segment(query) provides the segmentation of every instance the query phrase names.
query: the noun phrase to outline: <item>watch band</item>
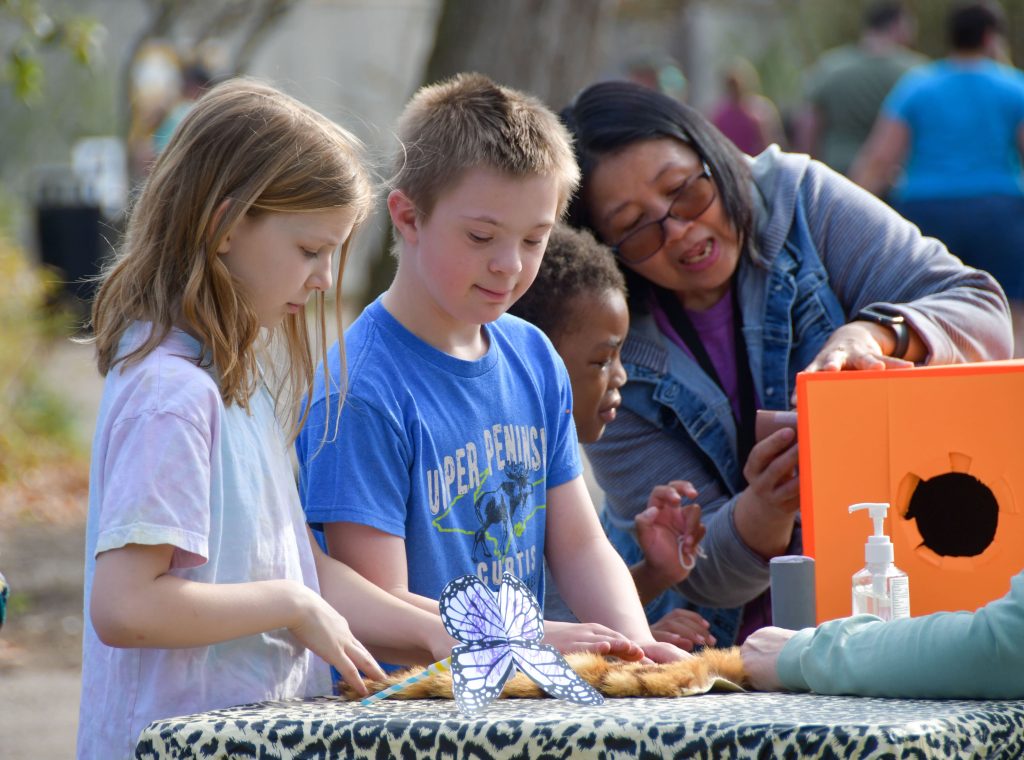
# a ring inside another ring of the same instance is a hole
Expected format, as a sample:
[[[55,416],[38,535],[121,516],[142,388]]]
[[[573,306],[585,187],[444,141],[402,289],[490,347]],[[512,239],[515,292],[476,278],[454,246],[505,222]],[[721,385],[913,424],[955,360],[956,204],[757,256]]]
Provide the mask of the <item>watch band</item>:
[[[910,332],[904,318],[901,314],[889,312],[876,307],[869,307],[863,309],[856,315],[855,320],[870,321],[890,328],[894,332],[895,344],[893,351],[889,354],[894,358],[903,359],[908,351],[910,343]]]

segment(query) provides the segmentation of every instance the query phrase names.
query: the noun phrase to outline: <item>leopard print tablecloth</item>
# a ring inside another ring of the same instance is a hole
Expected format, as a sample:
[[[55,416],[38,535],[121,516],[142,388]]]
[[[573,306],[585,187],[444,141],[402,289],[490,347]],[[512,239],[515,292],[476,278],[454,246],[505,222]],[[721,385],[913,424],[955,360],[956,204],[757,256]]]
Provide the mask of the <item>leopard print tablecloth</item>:
[[[331,697],[256,704],[153,723],[141,736],[134,756],[142,760],[200,758],[432,758],[654,758],[677,757],[720,758],[1003,758],[1024,758],[1024,701],[898,700],[820,696],[803,694],[716,693],[680,699],[610,699],[601,707],[580,707],[554,700],[501,700],[492,704],[483,718],[464,719],[449,700],[384,701],[365,707]]]

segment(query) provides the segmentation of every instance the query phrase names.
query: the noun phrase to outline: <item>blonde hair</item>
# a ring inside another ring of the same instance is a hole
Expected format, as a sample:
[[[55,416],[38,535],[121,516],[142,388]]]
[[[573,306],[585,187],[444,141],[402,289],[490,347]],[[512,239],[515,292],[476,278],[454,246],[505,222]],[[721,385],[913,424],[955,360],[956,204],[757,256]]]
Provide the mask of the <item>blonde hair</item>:
[[[422,87],[407,104],[398,122],[397,130],[402,146],[394,165],[392,185],[410,198],[422,215],[429,216],[440,196],[458,182],[465,171],[477,167],[489,167],[517,177],[538,175],[554,177],[558,183],[559,215],[563,214],[571,196],[578,186],[580,175],[573,153],[570,135],[557,116],[536,98],[496,83],[481,74],[463,73],[442,82]]]
[[[203,96],[181,122],[164,152],[159,157],[133,209],[122,250],[105,272],[93,305],[92,322],[99,371],[104,375],[120,362],[138,362],[162,342],[173,326],[180,326],[198,338],[211,365],[215,368],[223,401],[246,409],[260,379],[261,362],[279,342],[286,360],[272,391],[296,433],[302,421],[297,413],[299,399],[312,391],[315,364],[304,310],[288,316],[261,341],[257,316],[217,253],[223,239],[242,217],[343,208],[354,210],[356,224],[365,219],[372,202],[372,185],[359,160],[359,140],[324,116],[272,87],[250,79],[234,79],[217,86]],[[136,320],[150,321],[154,329],[141,345],[123,356],[117,352],[124,331]],[[323,293],[315,294],[320,360],[326,361],[326,330]],[[347,241],[341,246],[335,315],[340,334],[341,278],[348,250]]]

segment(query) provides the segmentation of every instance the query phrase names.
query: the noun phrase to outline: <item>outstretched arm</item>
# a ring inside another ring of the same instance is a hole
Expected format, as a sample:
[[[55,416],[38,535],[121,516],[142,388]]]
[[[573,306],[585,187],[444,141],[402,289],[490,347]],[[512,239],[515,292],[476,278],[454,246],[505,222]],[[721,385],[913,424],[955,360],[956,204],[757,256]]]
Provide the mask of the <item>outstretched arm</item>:
[[[674,646],[655,641],[646,620],[644,612],[628,569],[603,532],[582,477],[578,476],[570,481],[548,490],[546,541],[545,557],[569,607],[580,620],[599,623],[620,633],[640,645],[649,658],[656,661],[669,661],[685,657],[686,653]]]
[[[439,606],[436,600],[409,591],[407,557],[404,539],[364,524],[345,522],[330,522],[323,525],[329,555],[350,568],[369,582],[391,595],[420,609],[438,616]]]
[[[314,554],[322,595],[337,610],[348,618],[353,632],[375,655],[392,663],[413,664],[427,664],[447,657],[456,642],[445,631],[438,615],[388,593],[345,564],[325,554],[310,534],[310,539]]]
[[[185,580],[168,572],[175,547],[132,544],[104,552],[97,557],[92,592],[89,606],[92,623],[100,639],[108,646],[138,648],[181,648],[203,646],[286,627],[300,643],[337,668],[344,679],[361,693],[367,693],[359,674],[360,670],[372,678],[384,678],[383,672],[351,631],[346,619],[310,588],[291,580],[271,580],[231,584],[213,584]]]
[[[884,622],[868,614],[833,621],[794,633],[768,627],[756,632],[743,644],[742,655],[757,688],[768,689],[812,690],[819,693],[912,698],[1024,698],[1024,574],[1013,577],[1010,593],[974,612],[944,612],[920,617]]]

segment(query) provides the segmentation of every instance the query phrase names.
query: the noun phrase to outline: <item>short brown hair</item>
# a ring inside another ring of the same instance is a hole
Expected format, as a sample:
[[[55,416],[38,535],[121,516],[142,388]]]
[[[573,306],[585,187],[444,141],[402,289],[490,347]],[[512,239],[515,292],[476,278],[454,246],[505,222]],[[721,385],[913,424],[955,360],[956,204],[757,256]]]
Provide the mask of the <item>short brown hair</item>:
[[[456,184],[466,170],[478,167],[492,168],[516,177],[539,175],[554,177],[558,181],[559,215],[563,213],[579,182],[579,171],[574,157],[569,134],[556,115],[536,98],[496,83],[481,74],[463,73],[442,82],[422,87],[407,104],[398,122],[397,133],[402,145],[394,164],[392,185],[411,199],[420,213],[429,216],[440,196]]]
[[[572,312],[579,307],[573,302],[580,296],[599,296],[609,291],[616,291],[626,296],[625,280],[609,247],[597,241],[587,230],[577,230],[559,223],[553,229],[537,277],[523,296],[508,311],[535,325],[555,343],[572,322]]]

